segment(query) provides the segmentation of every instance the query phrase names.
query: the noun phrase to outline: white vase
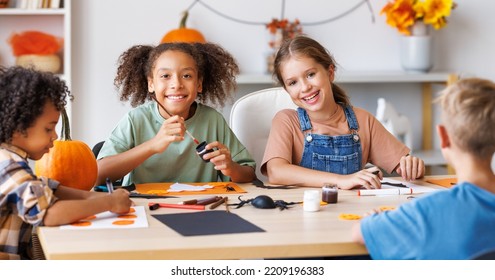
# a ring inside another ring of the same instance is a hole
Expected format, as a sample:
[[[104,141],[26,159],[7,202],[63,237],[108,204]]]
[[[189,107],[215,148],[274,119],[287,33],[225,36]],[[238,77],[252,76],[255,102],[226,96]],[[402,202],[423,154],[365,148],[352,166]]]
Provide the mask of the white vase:
[[[410,72],[427,72],[432,69],[433,64],[432,49],[433,41],[431,36],[425,35],[427,36],[405,36],[401,37],[400,46],[400,53],[401,63],[404,70]]]
[[[410,36],[403,36],[400,40],[400,53],[401,63],[404,70],[410,72],[428,72],[433,67],[433,58],[432,53],[433,49],[433,39],[430,33],[430,28],[421,21],[418,21],[410,28],[411,34]]]

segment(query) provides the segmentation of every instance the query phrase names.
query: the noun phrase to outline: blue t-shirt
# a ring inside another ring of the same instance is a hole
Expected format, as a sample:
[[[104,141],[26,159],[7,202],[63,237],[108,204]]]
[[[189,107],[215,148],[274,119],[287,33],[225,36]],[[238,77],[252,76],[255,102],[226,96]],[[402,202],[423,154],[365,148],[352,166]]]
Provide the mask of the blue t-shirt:
[[[361,231],[368,251],[373,259],[471,259],[484,253],[495,250],[495,194],[467,182],[463,182],[449,190],[436,192],[403,205],[395,210],[369,216],[361,221]]]

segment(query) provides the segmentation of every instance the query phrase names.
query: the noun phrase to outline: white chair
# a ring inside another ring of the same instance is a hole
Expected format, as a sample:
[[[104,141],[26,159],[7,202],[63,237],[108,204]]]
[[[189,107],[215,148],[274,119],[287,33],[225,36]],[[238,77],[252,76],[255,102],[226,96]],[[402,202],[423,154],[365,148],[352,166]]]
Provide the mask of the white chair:
[[[281,87],[277,87],[260,90],[246,95],[237,100],[232,107],[230,115],[230,125],[232,130],[247,149],[253,157],[256,162],[257,167],[256,172],[257,178],[267,183],[267,178],[260,173],[260,168],[269,134],[271,127],[271,123],[274,116],[278,111],[288,108],[296,109],[297,107],[292,101],[288,93]]]

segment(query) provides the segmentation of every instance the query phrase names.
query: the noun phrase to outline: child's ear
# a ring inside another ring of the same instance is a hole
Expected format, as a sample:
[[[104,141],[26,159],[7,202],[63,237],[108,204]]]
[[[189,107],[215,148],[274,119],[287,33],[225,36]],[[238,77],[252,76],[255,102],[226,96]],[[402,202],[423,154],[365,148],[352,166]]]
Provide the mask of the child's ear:
[[[439,136],[440,144],[441,148],[447,148],[451,146],[450,138],[448,134],[447,129],[442,125],[438,125],[437,128],[437,132]]]
[[[199,78],[197,90],[198,93],[202,93],[202,89],[203,91],[202,87],[203,79],[201,78],[200,80]]]
[[[148,92],[154,92],[154,88],[153,81],[151,78],[148,78]]]
[[[330,65],[328,69],[329,79],[332,83],[334,81],[335,73],[335,69],[334,65]]]

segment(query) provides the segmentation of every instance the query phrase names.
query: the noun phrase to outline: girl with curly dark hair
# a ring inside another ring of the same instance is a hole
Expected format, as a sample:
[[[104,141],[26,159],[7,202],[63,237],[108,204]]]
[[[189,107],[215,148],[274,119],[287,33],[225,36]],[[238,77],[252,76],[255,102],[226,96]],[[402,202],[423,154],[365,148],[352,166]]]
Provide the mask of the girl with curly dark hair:
[[[97,183],[103,184],[107,177],[114,180],[124,177],[123,184],[158,182],[200,182],[221,181],[250,182],[255,178],[255,162],[231,130],[222,115],[205,103],[223,106],[231,95],[236,86],[235,77],[239,70],[234,58],[220,46],[210,43],[168,43],[155,46],[138,45],[130,48],[120,56],[118,69],[114,84],[120,91],[120,100],[129,101],[134,108],[120,121],[104,144],[98,156],[99,173]],[[203,156],[204,162],[196,155],[196,141],[183,137],[187,133],[207,142],[205,150],[213,150]]]
[[[64,82],[52,74],[19,67],[4,68],[0,67],[0,137],[1,141],[0,148],[0,259],[24,259],[33,257],[30,246],[32,227],[41,225],[52,226],[70,223],[104,211],[110,211],[118,213],[127,213],[132,203],[126,190],[117,190],[111,195],[79,190],[63,186],[59,182],[46,178],[39,178],[34,175],[28,163],[28,159],[38,160],[53,147],[53,142],[58,138],[55,128],[61,112],[66,104],[66,98],[72,96]]]

